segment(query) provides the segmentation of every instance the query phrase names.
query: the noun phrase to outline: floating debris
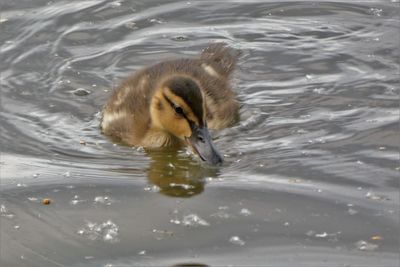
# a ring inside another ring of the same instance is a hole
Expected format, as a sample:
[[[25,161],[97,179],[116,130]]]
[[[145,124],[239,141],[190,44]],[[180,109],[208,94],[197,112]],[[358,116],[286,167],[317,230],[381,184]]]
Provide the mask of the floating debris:
[[[15,225],[14,228],[15,229],[17,230],[21,228],[20,227],[19,225]]]
[[[229,240],[229,242],[233,244],[242,246],[246,244],[245,243],[239,236],[232,236]]]
[[[83,140],[81,140],[79,141],[80,145],[86,145],[86,142]]]
[[[355,243],[355,244],[358,250],[363,251],[373,251],[377,249],[378,247],[378,245],[370,243],[366,241],[362,240],[359,241]]]
[[[48,198],[44,198],[43,200],[42,198],[42,203],[43,205],[47,205],[51,204],[51,200]]]
[[[85,226],[77,232],[78,234],[87,238],[87,239],[94,240],[102,239],[105,242],[109,242],[113,243],[118,241],[118,235],[119,229],[117,225],[113,222],[110,220],[107,221],[102,223],[96,223],[88,221]]]
[[[3,205],[0,205],[0,216],[5,217],[9,219],[10,219],[14,218],[15,215],[8,210],[5,206],[6,205],[1,204]]]

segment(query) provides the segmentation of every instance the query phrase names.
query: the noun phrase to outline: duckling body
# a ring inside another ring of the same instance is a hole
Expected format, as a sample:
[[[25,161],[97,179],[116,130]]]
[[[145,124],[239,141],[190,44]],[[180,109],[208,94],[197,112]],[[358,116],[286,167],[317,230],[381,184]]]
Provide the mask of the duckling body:
[[[239,104],[234,93],[229,86],[229,77],[233,70],[239,54],[236,50],[227,47],[221,43],[211,45],[204,50],[198,59],[181,59],[162,62],[141,70],[127,78],[113,93],[109,99],[103,111],[101,126],[103,133],[128,145],[148,147],[155,147],[185,145],[195,129],[209,128],[218,130],[233,125],[238,119]]]

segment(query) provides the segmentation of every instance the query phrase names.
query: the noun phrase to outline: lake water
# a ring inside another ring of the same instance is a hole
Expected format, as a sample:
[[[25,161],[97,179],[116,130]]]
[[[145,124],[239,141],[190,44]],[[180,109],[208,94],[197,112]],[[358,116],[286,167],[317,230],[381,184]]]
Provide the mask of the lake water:
[[[393,267],[399,265],[399,27],[399,1],[286,2],[278,1],[82,1],[4,1],[0,2],[1,88],[1,131],[0,262],[3,267],[91,266],[305,266],[317,267],[348,266]],[[195,56],[211,42],[222,41],[243,52],[232,81],[242,104],[240,124],[214,134],[215,144],[225,156],[225,165],[215,168],[202,164],[185,151],[152,151],[115,145],[98,131],[100,112],[112,89],[131,72],[164,59]],[[50,205],[41,204],[44,198],[50,198]]]

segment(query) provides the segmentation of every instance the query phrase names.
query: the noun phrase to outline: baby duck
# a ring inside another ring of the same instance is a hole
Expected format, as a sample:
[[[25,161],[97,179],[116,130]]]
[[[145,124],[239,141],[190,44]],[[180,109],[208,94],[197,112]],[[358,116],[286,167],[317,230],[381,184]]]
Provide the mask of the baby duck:
[[[230,126],[238,120],[239,105],[235,93],[231,90],[228,79],[234,68],[240,53],[222,43],[216,43],[208,46],[197,59],[180,59],[162,62],[141,70],[129,77],[114,91],[104,108],[102,115],[101,128],[103,133],[124,144],[149,148],[187,145],[204,161],[214,164],[219,164],[223,162],[223,158],[214,146],[208,129],[222,129]]]

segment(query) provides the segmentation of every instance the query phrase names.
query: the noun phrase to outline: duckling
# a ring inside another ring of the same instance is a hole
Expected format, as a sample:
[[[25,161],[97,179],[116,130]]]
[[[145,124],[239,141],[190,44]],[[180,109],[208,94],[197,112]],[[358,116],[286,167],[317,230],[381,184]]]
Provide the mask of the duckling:
[[[181,59],[166,61],[143,69],[127,78],[111,95],[102,112],[101,128],[103,133],[122,143],[133,146],[141,146],[147,148],[155,148],[169,146],[190,146],[193,152],[199,156],[201,160],[214,164],[219,164],[223,162],[223,158],[213,144],[209,129],[219,130],[230,126],[237,122],[239,117],[239,104],[236,98],[236,94],[232,91],[229,82],[229,77],[233,70],[241,52],[228,47],[225,43],[213,43],[203,50],[199,58],[193,59]]]

